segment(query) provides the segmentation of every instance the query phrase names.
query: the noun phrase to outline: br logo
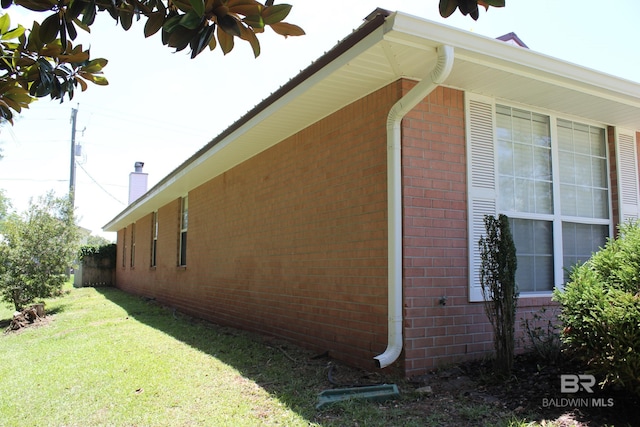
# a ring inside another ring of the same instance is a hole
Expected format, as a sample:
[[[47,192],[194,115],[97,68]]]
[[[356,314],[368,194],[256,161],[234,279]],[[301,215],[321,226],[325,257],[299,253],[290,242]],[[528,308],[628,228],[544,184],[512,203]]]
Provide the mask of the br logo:
[[[564,374],[560,376],[561,384],[561,393],[575,393],[583,390],[589,393],[593,393],[592,387],[595,385],[596,381],[595,377],[593,375],[583,374]]]

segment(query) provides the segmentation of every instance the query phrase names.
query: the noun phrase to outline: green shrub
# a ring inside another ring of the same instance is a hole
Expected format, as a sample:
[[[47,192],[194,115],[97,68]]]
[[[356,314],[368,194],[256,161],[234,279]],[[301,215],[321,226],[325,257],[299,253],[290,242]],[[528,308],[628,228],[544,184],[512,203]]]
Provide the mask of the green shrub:
[[[494,346],[496,353],[495,366],[496,374],[505,378],[509,377],[513,366],[515,341],[514,336],[515,320],[518,298],[518,292],[515,277],[517,266],[516,248],[511,234],[508,216],[500,214],[497,218],[489,215],[484,217],[486,235],[482,237],[479,242],[481,257],[480,281],[483,295],[485,312],[490,321],[494,334]]]
[[[561,313],[559,317],[564,326],[562,336],[564,342],[575,355],[585,361],[596,375],[604,379],[603,383],[616,384],[640,396],[640,226],[630,223],[619,227],[619,237],[608,241],[605,248],[594,254],[590,260],[572,270],[569,281],[563,289],[554,291],[554,297],[561,305]]]
[[[117,248],[115,244],[107,244],[99,246],[86,245],[81,247],[78,254],[78,259],[82,260],[86,257],[91,257],[97,260],[108,259],[112,261],[113,265],[115,265],[116,252]]]

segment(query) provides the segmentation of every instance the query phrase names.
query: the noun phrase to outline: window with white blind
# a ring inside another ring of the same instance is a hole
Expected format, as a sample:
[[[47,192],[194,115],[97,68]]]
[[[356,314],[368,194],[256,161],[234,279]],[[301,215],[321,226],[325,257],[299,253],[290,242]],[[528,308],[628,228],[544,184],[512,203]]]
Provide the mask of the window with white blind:
[[[181,200],[180,226],[179,241],[179,251],[178,266],[186,266],[187,244],[188,213],[188,196],[184,196]]]
[[[158,212],[154,211],[152,215],[151,242],[151,254],[150,258],[151,264],[150,262],[151,267],[156,267],[157,263],[157,252],[158,230]]]
[[[135,237],[136,231],[135,224],[134,222],[131,226],[130,240],[130,267],[133,268],[135,267],[135,259],[136,239],[136,235]]]
[[[566,269],[577,262],[583,262],[595,251],[604,244],[609,233],[609,194],[607,174],[605,129],[512,107],[497,104],[495,108],[498,166],[498,211],[510,217],[518,258],[517,282],[520,292],[550,292],[554,286],[554,252],[562,247],[562,267]],[[558,243],[554,245],[554,228],[560,232],[557,236]],[[579,239],[581,251],[576,250]]]
[[[509,217],[518,258],[517,281],[521,296],[547,294],[566,279],[566,269],[587,259],[606,242],[612,231],[611,204],[606,133],[604,126],[495,102],[490,98],[468,95],[466,100],[467,116],[467,149],[469,173],[470,301],[482,300],[479,278],[480,256],[477,246],[479,238],[485,233],[483,219],[485,215],[505,214]],[[632,179],[636,187],[621,187],[621,193],[637,193],[637,174]],[[618,156],[635,158],[635,142],[632,150]]]

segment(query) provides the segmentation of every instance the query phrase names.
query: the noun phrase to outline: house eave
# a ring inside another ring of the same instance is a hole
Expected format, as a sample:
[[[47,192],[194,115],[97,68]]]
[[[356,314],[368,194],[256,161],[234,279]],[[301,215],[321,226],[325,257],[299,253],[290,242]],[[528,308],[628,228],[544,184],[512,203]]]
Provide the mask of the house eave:
[[[563,114],[630,129],[640,129],[640,84],[595,71],[530,50],[398,12],[392,14],[378,8],[366,23],[214,139],[104,226],[104,231],[116,231],[136,221],[206,182],[354,101],[401,78],[420,80],[426,69],[430,69],[436,61],[436,47],[443,44],[453,46],[457,54],[452,72],[443,84],[449,87],[485,95],[509,102],[551,110]]]

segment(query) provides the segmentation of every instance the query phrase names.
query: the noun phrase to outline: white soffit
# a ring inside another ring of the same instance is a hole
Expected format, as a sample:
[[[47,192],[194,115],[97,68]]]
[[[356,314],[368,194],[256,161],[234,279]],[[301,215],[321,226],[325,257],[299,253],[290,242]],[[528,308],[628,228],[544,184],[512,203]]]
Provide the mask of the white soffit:
[[[138,201],[128,207],[104,227],[105,231],[116,231],[122,228],[230,169],[236,165],[254,156],[358,99],[396,80],[400,77],[389,62],[386,51],[382,44],[383,30],[379,28],[353,47],[268,106],[254,115],[245,124],[211,147],[188,160]],[[434,49],[431,54],[435,61],[436,54]]]
[[[382,25],[345,52],[260,110],[251,110],[247,121],[224,138],[200,151],[105,226],[105,231],[117,231],[250,158],[358,99],[402,77],[419,80],[435,65],[437,46],[444,44],[454,46],[455,60],[453,70],[445,82],[446,86],[490,96],[499,99],[551,110],[603,123],[640,130],[640,85],[610,76],[496,40],[401,13],[393,13]]]
[[[419,18],[399,13],[387,18],[387,24],[393,26],[393,30],[385,35],[386,40],[420,45],[419,39],[423,38],[433,45],[448,44],[455,48],[455,61],[453,69],[444,85],[467,91],[531,106],[550,110],[606,124],[640,130],[640,84],[615,77],[517,46],[493,39],[432,22],[426,22]]]

